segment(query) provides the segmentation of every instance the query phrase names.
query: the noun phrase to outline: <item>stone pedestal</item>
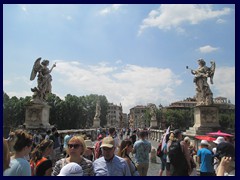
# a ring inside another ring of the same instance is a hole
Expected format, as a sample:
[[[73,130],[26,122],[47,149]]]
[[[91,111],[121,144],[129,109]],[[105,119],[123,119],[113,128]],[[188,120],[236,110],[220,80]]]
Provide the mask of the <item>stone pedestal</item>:
[[[93,128],[100,128],[100,118],[94,117],[93,126]]]
[[[207,133],[218,130],[220,128],[219,121],[218,112],[218,108],[215,106],[196,106],[194,109],[194,126],[189,128],[189,130],[187,130],[185,134],[190,136],[201,135],[206,135],[206,133]]]
[[[155,118],[151,118],[150,124],[150,128],[153,129],[158,129],[157,120]]]
[[[24,126],[28,129],[37,129],[41,128],[46,129],[50,129],[51,127],[49,123],[49,116],[50,106],[46,104],[31,104],[26,106],[25,117],[25,121]]]

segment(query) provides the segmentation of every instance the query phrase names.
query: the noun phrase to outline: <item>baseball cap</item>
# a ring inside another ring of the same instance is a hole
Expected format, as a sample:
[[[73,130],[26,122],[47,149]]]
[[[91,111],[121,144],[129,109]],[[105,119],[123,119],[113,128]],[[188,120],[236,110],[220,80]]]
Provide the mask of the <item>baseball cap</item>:
[[[112,137],[108,136],[109,137],[105,137],[102,141],[102,143],[100,147],[103,148],[101,147],[106,147],[110,148],[114,147],[114,139]]]
[[[78,164],[74,162],[71,162],[67,164],[68,165],[63,166],[58,175],[59,176],[83,176],[83,172],[82,167]]]
[[[210,145],[207,140],[201,140],[201,143],[199,144],[204,145],[210,146]]]
[[[176,138],[179,134],[182,134],[182,131],[178,129],[175,129],[173,133],[174,133],[174,134]]]

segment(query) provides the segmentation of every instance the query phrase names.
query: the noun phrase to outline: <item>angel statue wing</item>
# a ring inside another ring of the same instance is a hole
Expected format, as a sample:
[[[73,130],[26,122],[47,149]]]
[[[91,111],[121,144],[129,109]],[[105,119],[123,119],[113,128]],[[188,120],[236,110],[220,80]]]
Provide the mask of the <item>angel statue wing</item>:
[[[41,57],[39,57],[35,62],[33,66],[32,71],[30,77],[30,79],[31,81],[35,79],[37,73],[41,68],[41,63],[40,65]]]
[[[211,65],[209,73],[210,81],[211,84],[213,84],[213,78],[215,71],[216,65],[214,61],[210,61]]]

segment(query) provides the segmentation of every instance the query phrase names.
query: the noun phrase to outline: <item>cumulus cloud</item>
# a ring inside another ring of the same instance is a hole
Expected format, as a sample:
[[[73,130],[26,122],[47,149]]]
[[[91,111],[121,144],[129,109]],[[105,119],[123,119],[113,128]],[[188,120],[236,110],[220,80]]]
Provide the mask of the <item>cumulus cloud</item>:
[[[99,14],[102,15],[106,15],[116,11],[119,10],[120,7],[124,5],[121,4],[114,4],[112,5],[101,10],[100,10]]]
[[[210,53],[214,51],[216,51],[220,48],[213,47],[209,45],[205,45],[207,46],[203,46],[199,48],[198,47],[198,51],[200,51],[202,53]]]
[[[231,100],[231,102],[235,104],[235,67],[218,67],[220,68],[216,68],[216,71],[214,77],[214,84],[213,86],[217,93],[213,95],[215,96],[213,97],[223,96],[221,97],[226,97]]]
[[[169,30],[173,28],[174,29],[178,28],[185,23],[192,24],[192,25],[200,23],[202,21],[222,17],[220,16],[226,15],[230,13],[230,8],[224,8],[221,10],[213,10],[212,5],[192,4],[162,4],[158,9],[154,10],[151,11],[148,15],[148,17],[143,20],[139,30],[138,35],[139,35],[147,28],[152,27],[156,27],[162,30]]]
[[[129,109],[138,104],[144,105],[151,102],[157,105],[163,102],[169,102],[170,99],[174,99],[175,93],[175,88],[183,82],[169,69],[164,69],[153,67],[143,67],[135,65],[130,65],[130,64],[120,68],[119,67],[111,66],[105,63],[101,63],[95,66],[89,66],[81,64],[77,65],[75,63],[71,63],[62,61],[57,64],[58,68],[55,69],[54,79],[56,79],[54,83],[60,83],[59,87],[60,86],[65,87],[65,90],[71,94],[80,95],[84,95],[81,93],[85,93],[85,95],[92,94],[102,94],[107,97],[109,102],[112,102],[117,104],[122,103],[124,111],[128,113]],[[60,89],[55,89],[59,95],[60,93]]]

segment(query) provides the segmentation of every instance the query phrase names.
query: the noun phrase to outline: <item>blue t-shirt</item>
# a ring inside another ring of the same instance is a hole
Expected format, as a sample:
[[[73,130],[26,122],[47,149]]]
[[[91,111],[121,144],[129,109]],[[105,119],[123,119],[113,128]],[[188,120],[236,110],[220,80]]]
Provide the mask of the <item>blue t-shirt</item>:
[[[213,163],[213,154],[211,150],[210,152],[210,150],[206,148],[202,148],[198,150],[197,155],[198,156],[200,157],[200,163],[201,161],[200,168],[200,172],[212,172],[210,173],[214,172]]]
[[[149,154],[151,151],[151,143],[149,141],[145,140],[139,140],[135,142],[133,148],[134,149],[133,153],[135,153],[135,157],[136,163],[149,163]]]
[[[31,176],[31,169],[30,164],[26,159],[22,158],[15,158],[17,159],[12,159],[10,162],[10,168],[6,169],[3,173],[4,176]]]

